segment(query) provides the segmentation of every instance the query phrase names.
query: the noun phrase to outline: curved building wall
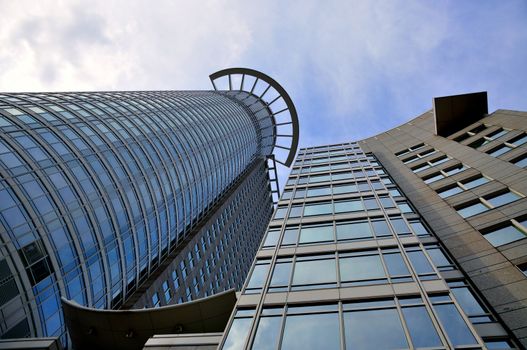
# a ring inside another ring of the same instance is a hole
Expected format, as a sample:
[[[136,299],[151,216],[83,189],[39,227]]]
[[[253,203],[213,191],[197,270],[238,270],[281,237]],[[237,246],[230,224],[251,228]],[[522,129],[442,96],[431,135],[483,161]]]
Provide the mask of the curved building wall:
[[[0,298],[0,333],[4,337],[23,336],[27,334],[46,336],[58,335],[64,332],[59,299],[61,295],[83,305],[104,308],[119,305],[158,265],[160,260],[182,241],[196,224],[255,159],[270,152],[270,147],[263,143],[257,117],[249,108],[225,93],[200,91],[186,92],[163,91],[159,92],[127,92],[8,94],[0,95],[0,235],[2,242],[0,249],[1,294],[7,290],[15,296]]]

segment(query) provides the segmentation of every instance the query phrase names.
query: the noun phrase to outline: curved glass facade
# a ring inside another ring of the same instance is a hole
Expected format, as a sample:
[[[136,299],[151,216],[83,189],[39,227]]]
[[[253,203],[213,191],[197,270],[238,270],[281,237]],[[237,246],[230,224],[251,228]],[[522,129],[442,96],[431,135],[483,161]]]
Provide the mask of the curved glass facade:
[[[0,94],[0,248],[0,294],[9,292],[16,296],[0,298],[1,337],[50,336],[65,334],[60,307],[60,295],[86,306],[108,308],[120,305],[172,250],[184,241],[195,226],[222,197],[236,179],[240,178],[255,160],[269,154],[272,150],[267,139],[272,138],[273,128],[263,130],[260,114],[230,93],[218,91],[195,91],[189,92],[160,91],[156,92],[116,92]]]

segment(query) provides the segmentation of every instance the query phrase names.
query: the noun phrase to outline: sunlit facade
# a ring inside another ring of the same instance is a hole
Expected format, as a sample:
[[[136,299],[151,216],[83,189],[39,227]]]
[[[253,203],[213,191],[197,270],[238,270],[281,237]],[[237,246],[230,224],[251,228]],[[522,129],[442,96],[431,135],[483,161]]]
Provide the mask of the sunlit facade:
[[[435,126],[444,116],[436,108],[399,127],[363,141],[305,148],[300,150],[278,205],[220,345],[221,349],[436,349],[512,349],[525,347],[526,310],[521,306],[527,295],[527,279],[525,274],[527,259],[527,188],[525,162],[527,155],[526,112],[498,111],[457,127],[447,135],[438,135]]]

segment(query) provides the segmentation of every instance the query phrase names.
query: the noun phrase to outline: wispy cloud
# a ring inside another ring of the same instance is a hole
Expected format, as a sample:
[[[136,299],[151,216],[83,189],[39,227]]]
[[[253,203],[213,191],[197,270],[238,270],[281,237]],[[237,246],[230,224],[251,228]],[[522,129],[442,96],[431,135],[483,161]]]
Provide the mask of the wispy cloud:
[[[301,121],[301,145],[323,144],[367,137],[395,126],[428,109],[434,96],[484,90],[489,90],[490,108],[527,109],[527,25],[527,3],[523,0],[462,2],[456,1],[431,2],[390,0],[386,1],[272,1],[248,3],[240,0],[213,0],[194,2],[159,0],[154,3],[146,1],[0,1],[3,15],[0,33],[0,90],[186,89],[210,89],[207,76],[216,70],[231,66],[246,66],[261,70],[277,79],[291,95],[298,109]]]

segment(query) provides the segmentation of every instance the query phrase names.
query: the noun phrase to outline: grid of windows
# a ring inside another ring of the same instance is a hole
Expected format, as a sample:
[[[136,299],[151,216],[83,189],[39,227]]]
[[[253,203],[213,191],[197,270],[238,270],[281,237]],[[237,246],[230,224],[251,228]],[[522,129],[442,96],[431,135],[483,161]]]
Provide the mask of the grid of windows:
[[[161,301],[161,305],[185,302],[214,294],[230,288],[240,289],[247,275],[250,263],[260,243],[266,225],[271,215],[272,209],[271,203],[267,193],[257,190],[268,185],[268,178],[262,163],[261,168],[252,175],[237,189],[237,193],[220,211],[216,219],[206,223],[204,227],[178,255],[157,280],[164,280],[170,288],[170,279],[173,284],[170,300]],[[165,295],[166,287],[163,281],[160,288],[158,283],[153,283],[139,300],[133,304],[133,308],[150,307],[150,296],[156,293]],[[261,213],[257,218],[253,213]]]
[[[230,322],[220,348],[225,349],[289,349],[326,348],[345,349],[366,348],[481,348],[497,339],[480,339],[475,330],[475,325],[497,321],[462,277],[457,266],[447,254],[428,227],[372,154],[363,154],[357,144],[350,143],[300,151],[287,185],[240,297],[242,302]],[[348,162],[348,174],[363,172],[365,177],[347,179],[335,178],[335,173],[332,160],[333,152],[343,155],[357,157]],[[414,151],[425,157],[431,154],[423,143],[399,153],[405,157],[411,157]],[[448,175],[464,170],[464,166],[460,164],[442,170]],[[397,297],[395,290],[416,285],[421,287]],[[463,181],[464,190],[477,186],[476,177]],[[435,283],[445,286],[427,293],[422,290]],[[325,160],[317,161],[315,174],[311,162],[319,156]],[[246,308],[248,304],[259,304],[257,309]],[[311,182],[313,175],[324,180]],[[303,171],[307,159],[309,170]],[[500,342],[509,343],[505,336]]]
[[[470,217],[489,210],[497,207],[511,203],[524,197],[523,196],[511,191],[506,191],[487,195],[478,199],[478,200],[463,204],[455,208],[460,215],[465,218]]]
[[[64,335],[59,296],[59,285],[63,286],[65,297],[84,305],[98,308],[117,307],[159,266],[160,262],[186,238],[194,227],[245,172],[255,159],[268,151],[268,139],[258,127],[255,116],[240,103],[220,92],[162,92],[41,93],[40,94],[0,94],[0,225],[12,244],[11,250],[22,257],[29,282],[25,288],[34,295],[38,312],[33,323],[43,327],[38,333],[47,336]],[[194,265],[200,259],[195,255]]]
[[[480,124],[468,131],[454,138],[454,141],[456,141],[486,153],[494,157],[498,157],[508,159],[511,163],[521,167],[525,167],[525,165],[522,161],[527,156],[527,152],[517,151],[522,154],[516,154],[513,159],[509,159],[508,153],[519,148],[520,150],[525,148],[523,145],[527,143],[527,135],[525,132],[521,132],[491,125]]]

